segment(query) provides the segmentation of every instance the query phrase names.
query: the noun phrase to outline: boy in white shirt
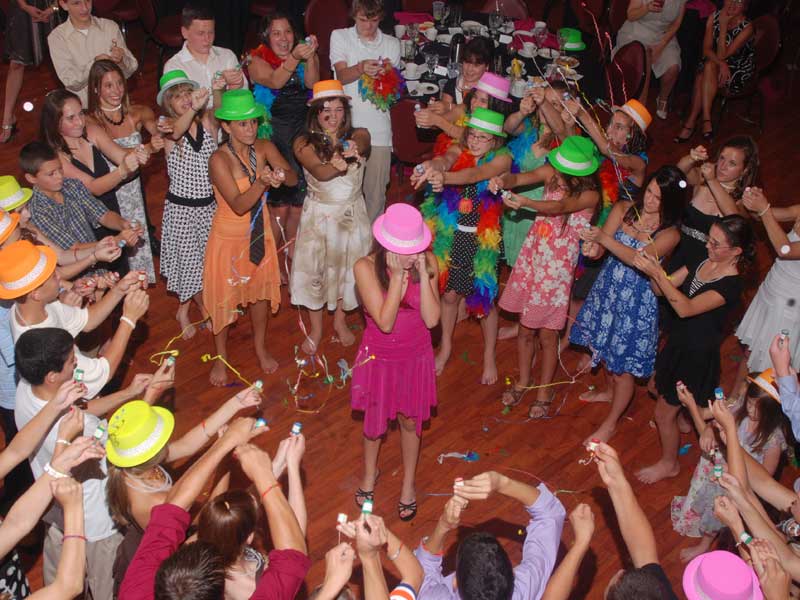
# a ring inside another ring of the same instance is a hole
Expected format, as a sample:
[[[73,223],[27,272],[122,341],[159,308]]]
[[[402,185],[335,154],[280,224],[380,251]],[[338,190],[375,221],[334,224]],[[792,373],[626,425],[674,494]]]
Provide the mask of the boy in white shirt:
[[[392,142],[391,122],[389,112],[381,110],[368,101],[362,100],[358,90],[358,82],[363,73],[373,77],[379,72],[380,60],[387,59],[396,67],[400,60],[400,47],[399,40],[380,31],[378,27],[384,12],[382,0],[353,0],[351,13],[356,25],[350,28],[334,30],[331,34],[330,45],[330,61],[335,71],[335,77],[343,83],[345,92],[351,99],[353,126],[369,129],[372,145],[365,172],[363,185],[368,215],[372,223],[384,211],[386,192],[390,178]]]
[[[185,41],[181,50],[167,61],[163,68],[165,73],[175,70],[183,70],[190,79],[198,83],[200,87],[222,91],[249,87],[248,82],[239,65],[239,60],[231,50],[213,45],[215,34],[214,14],[206,8],[189,5],[183,7],[181,32]],[[206,106],[206,110],[211,110],[214,106],[214,97],[212,93]],[[213,86],[214,79],[224,81],[224,86]]]

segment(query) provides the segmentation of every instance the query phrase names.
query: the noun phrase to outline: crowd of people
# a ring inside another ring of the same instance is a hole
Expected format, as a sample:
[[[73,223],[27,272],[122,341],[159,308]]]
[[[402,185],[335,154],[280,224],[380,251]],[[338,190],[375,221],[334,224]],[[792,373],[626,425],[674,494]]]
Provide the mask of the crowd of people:
[[[0,414],[7,443],[0,458],[5,497],[15,502],[0,526],[0,598],[70,598],[85,594],[97,600],[294,598],[311,568],[302,468],[307,439],[298,426],[269,453],[254,441],[268,427],[251,416],[263,401],[261,379],[175,432],[175,415],[159,404],[175,382],[175,357],[162,351],[155,372],[135,374],[124,387],[118,372],[138,323],[150,309],[149,288],[161,276],[175,302],[177,328],[188,341],[205,321],[215,341],[209,383],[223,388],[230,380],[228,332],[245,313],[251,321],[253,350],[265,381],[278,369],[267,326],[285,287],[303,325],[295,360],[315,362],[332,312],[332,331],[343,346],[359,344],[350,384],[351,408],[363,414],[363,472],[353,498],[361,514],[337,520],[342,541],[326,553],[324,582],[309,593],[317,599],[354,597],[348,585],[358,557],[366,599],[556,600],[569,598],[596,525],[590,506],[580,503],[568,516],[575,542],[558,561],[566,511],[555,491],[493,471],[454,481],[437,522],[415,547],[373,513],[380,449],[394,420],[398,424],[403,470],[396,517],[407,522],[417,516],[416,472],[424,426],[437,404],[437,378],[449,368],[456,326],[470,316],[479,319],[483,340],[481,384],[497,383],[496,340],[517,337],[518,376],[496,401],[510,410],[532,392],[527,422],[550,418],[563,352],[579,353],[579,374],[595,368],[604,373],[607,387],[582,393],[581,401],[608,403],[608,415],[584,443],[609,496],[632,565],[605,583],[604,598],[672,599],[680,586],[688,598],[788,600],[792,579],[800,580],[798,493],[773,478],[800,431],[800,314],[795,298],[800,281],[800,207],[773,207],[757,182],[760,155],[754,138],[736,134],[712,149],[695,145],[675,164],[649,164],[651,112],[635,98],[612,108],[604,124],[565,80],[532,87],[514,105],[508,79],[492,71],[493,43],[477,35],[465,45],[458,76],[415,116],[419,127],[441,129],[432,158],[414,166],[409,179],[419,202],[386,204],[394,142],[389,111],[369,93],[369,85],[400,63],[400,41],[378,28],[385,12],[382,0],[353,0],[353,26],[332,32],[329,57],[336,79],[321,80],[317,37],[302,35],[282,12],[265,18],[259,45],[240,58],[214,43],[214,13],[189,3],[181,13],[184,47],[166,63],[153,104],[132,104],[126,82],[138,67],[115,23],[91,15],[91,0],[58,0],[66,19],[56,27],[57,11],[31,0],[15,0],[11,14],[28,28],[13,32],[0,143],[14,138],[13,112],[24,66],[41,62],[44,34],[61,87],[48,93],[39,111],[40,135],[18,151],[23,184],[12,174],[0,176]],[[752,77],[753,47],[745,0],[726,0],[710,14],[681,143],[691,138],[700,119],[708,141],[712,99],[721,88],[738,89]],[[683,549],[684,579],[671,582],[659,563],[656,539],[633,489],[678,475],[680,431],[696,429],[702,454],[687,493],[677,489],[670,512],[675,531],[698,542]],[[664,120],[681,64],[675,36],[686,8],[683,0],[632,0],[617,42],[646,42],[660,88],[655,114]],[[518,500],[529,514],[520,564],[514,567],[498,538],[483,531],[459,537],[454,572],[445,576],[442,557],[467,505],[495,494]],[[617,426],[641,384],[652,394],[662,457],[629,480],[612,445]],[[745,354],[730,393],[721,392],[721,348],[755,260],[755,222],[762,224],[777,257],[735,330]],[[160,225],[151,219],[140,169],[163,151],[169,181]],[[44,587],[32,593],[15,547],[42,520]],[[361,308],[366,323],[359,342],[345,317]],[[237,464],[251,486],[232,489],[230,469]],[[387,585],[382,553],[400,576],[397,586]],[[175,482],[169,466],[179,460],[189,465]],[[439,326],[442,336],[435,351],[431,331]],[[269,535],[256,535],[265,513]]]

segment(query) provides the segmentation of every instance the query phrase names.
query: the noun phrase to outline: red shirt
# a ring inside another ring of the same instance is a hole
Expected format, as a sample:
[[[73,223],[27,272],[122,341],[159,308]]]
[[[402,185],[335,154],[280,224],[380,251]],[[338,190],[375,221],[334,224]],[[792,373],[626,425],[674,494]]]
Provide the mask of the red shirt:
[[[172,554],[184,542],[191,518],[188,512],[177,506],[170,504],[163,504],[154,507],[151,512],[151,518],[142,540],[132,561],[127,570],[120,589],[119,600],[152,600],[154,596],[154,587],[156,573],[162,562]],[[263,574],[251,599],[256,600],[291,600],[295,596],[311,565],[310,559],[301,552],[294,550],[274,550],[269,553],[269,567]]]

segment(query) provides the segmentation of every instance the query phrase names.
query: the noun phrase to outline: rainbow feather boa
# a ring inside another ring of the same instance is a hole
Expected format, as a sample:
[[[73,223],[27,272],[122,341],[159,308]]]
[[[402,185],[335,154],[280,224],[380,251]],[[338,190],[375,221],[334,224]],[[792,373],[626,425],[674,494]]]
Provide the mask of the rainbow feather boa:
[[[488,181],[482,181],[476,185],[479,203],[479,218],[476,234],[478,246],[473,262],[473,291],[466,299],[467,310],[471,314],[480,318],[487,315],[491,309],[498,292],[497,263],[499,258],[501,241],[501,217],[504,209],[501,196],[488,191]],[[437,259],[440,275],[439,284],[441,293],[445,291],[448,280],[452,246],[459,215],[459,205],[464,198],[462,186],[445,186],[442,192],[434,193],[428,186],[425,199],[420,209],[433,234],[432,250]],[[490,162],[494,157],[509,152],[505,147],[484,156],[478,161],[469,151],[463,151],[451,169],[455,171]]]
[[[382,70],[374,78],[366,74],[362,75],[358,82],[358,89],[361,99],[370,102],[380,110],[386,112],[398,101],[406,86],[404,79],[397,68],[393,67],[389,61],[385,60]]]

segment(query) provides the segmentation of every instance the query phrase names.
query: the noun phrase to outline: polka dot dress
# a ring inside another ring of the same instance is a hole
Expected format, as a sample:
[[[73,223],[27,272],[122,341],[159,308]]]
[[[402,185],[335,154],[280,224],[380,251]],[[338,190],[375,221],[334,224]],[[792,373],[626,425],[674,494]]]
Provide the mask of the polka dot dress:
[[[472,295],[474,283],[474,260],[478,247],[476,232],[465,232],[457,228],[454,232],[446,291],[452,290],[463,296]],[[462,202],[470,202],[471,206],[468,212],[459,212],[457,224],[466,227],[477,227],[479,220],[478,208],[480,203],[477,197],[477,189],[475,185],[468,185],[464,187]]]
[[[217,145],[212,136],[199,125],[197,140],[193,139],[187,132],[179,143],[175,144],[167,157],[169,181],[169,193],[165,203],[162,226],[162,241],[160,271],[167,280],[167,290],[177,294],[181,303],[187,301],[203,289],[203,273],[206,246],[216,206],[208,173],[208,163]],[[188,206],[181,204],[179,199],[208,199],[208,204],[204,206]]]
[[[0,598],[4,600],[18,600],[30,596],[30,588],[24,572],[22,563],[16,550],[13,550],[0,565]]]

